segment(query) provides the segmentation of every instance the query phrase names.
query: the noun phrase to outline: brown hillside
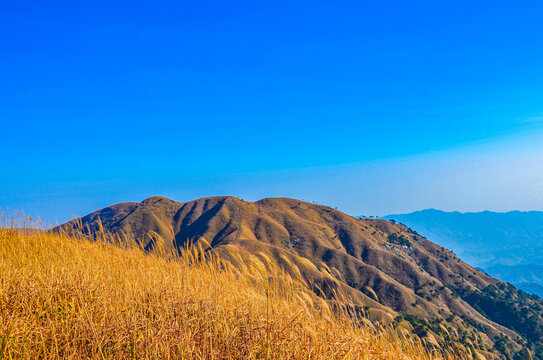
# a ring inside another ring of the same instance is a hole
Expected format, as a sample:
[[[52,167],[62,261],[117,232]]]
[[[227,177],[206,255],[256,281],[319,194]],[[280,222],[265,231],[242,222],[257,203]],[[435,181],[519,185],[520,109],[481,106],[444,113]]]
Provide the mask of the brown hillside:
[[[313,284],[317,293],[330,299],[335,287],[339,287],[354,299],[373,321],[404,323],[424,337],[434,337],[443,342],[461,342],[477,350],[487,349],[494,352],[517,352],[527,344],[518,333],[519,329],[509,326],[481,310],[478,294],[490,288],[504,288],[505,284],[482,273],[458,259],[454,254],[422,237],[405,227],[383,220],[354,218],[332,208],[287,198],[269,198],[252,203],[232,197],[213,197],[199,199],[185,203],[176,202],[162,197],[151,197],[140,203],[122,203],[95,212],[82,218],[63,225],[66,230],[82,225],[92,231],[98,229],[101,223],[105,230],[112,232],[128,231],[148,249],[153,248],[161,238],[170,246],[181,247],[203,240],[213,248],[229,256],[233,249],[254,253],[261,252],[276,259],[289,272],[299,272]],[[508,349],[502,350],[496,340],[505,335]]]

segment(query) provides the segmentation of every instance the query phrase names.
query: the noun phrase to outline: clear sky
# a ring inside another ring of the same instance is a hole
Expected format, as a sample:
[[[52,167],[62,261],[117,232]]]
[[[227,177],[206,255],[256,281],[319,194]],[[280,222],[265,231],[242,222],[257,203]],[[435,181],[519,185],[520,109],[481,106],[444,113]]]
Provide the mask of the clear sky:
[[[543,1],[198,1],[6,1],[0,7],[0,141],[3,150],[0,171],[0,208],[19,209],[50,222],[64,221],[119,201],[140,201],[150,195],[164,195],[183,202],[198,197],[223,194],[254,200],[269,196],[289,196],[331,205],[353,214],[378,215],[411,211],[429,207],[459,211],[529,209],[543,210]]]

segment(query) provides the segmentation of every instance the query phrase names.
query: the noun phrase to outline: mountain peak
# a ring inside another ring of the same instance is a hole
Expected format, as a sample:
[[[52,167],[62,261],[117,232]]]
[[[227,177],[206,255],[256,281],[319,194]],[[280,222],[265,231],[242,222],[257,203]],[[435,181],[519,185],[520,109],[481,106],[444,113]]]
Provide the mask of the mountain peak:
[[[154,203],[162,201],[174,201],[170,199],[162,196],[152,196],[143,200],[141,203],[145,203],[146,204],[150,203]]]

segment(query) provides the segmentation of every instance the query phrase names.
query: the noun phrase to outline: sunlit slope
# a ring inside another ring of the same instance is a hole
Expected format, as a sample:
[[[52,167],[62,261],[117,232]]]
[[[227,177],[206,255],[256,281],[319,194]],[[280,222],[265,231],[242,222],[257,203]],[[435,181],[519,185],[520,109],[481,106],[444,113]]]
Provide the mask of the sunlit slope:
[[[436,245],[407,228],[383,220],[354,218],[332,208],[284,198],[265,199],[255,202],[248,202],[232,197],[212,197],[181,203],[160,197],[152,197],[140,203],[125,203],[103,209],[64,226],[65,229],[81,227],[96,230],[101,227],[112,232],[128,231],[148,249],[154,248],[153,234],[157,234],[173,247],[180,248],[203,238],[219,253],[228,248],[242,249],[250,253],[262,252],[287,269],[293,264],[299,269],[303,278],[315,284],[315,293],[327,299],[337,290],[346,294],[364,309],[369,320],[387,323],[409,323],[414,332],[431,341],[435,338],[441,344],[456,343],[474,350],[505,354],[525,354],[523,348],[540,349],[543,342],[541,334],[542,302],[538,299],[527,297],[499,280],[489,277],[461,261],[449,251]]]
[[[374,328],[363,318],[351,311],[349,316],[337,306],[332,306],[314,295],[303,280],[290,277],[274,261],[263,254],[251,255],[232,248],[223,249],[235,264],[230,264],[198,245],[177,255],[167,252],[162,243],[157,243],[154,252],[146,252],[125,238],[124,245],[118,246],[118,239],[97,236],[103,241],[92,241],[50,233],[0,229],[0,358],[14,359],[129,359],[309,359],[443,359],[464,358],[462,347],[445,354],[429,355],[419,341],[403,333]],[[345,304],[349,301],[343,294],[335,293]]]

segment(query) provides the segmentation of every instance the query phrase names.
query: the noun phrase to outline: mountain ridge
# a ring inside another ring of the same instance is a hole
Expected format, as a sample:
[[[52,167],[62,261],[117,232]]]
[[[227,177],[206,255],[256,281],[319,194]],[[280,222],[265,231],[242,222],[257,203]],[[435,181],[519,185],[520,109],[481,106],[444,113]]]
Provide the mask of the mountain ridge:
[[[538,352],[542,339],[537,326],[541,320],[541,311],[530,310],[537,322],[530,328],[534,333],[529,333],[522,328],[519,313],[524,306],[541,306],[539,300],[526,297],[504,283],[488,276],[461,261],[456,255],[424,238],[406,227],[380,219],[358,219],[330,207],[288,198],[266,198],[251,203],[228,195],[196,199],[182,203],[162,197],[150,197],[139,203],[123,203],[104,208],[56,228],[70,231],[79,227],[93,232],[101,228],[117,234],[127,230],[147,249],[155,248],[160,237],[171,247],[180,247],[204,240],[209,246],[227,256],[234,250],[265,254],[274,258],[289,271],[298,271],[315,285],[325,298],[329,298],[337,285],[363,307],[371,320],[389,323],[407,322],[418,335],[437,337],[446,342],[469,344],[473,350],[492,349],[495,354],[505,351],[500,344],[514,354],[528,347]],[[498,306],[498,313],[507,310],[511,315],[510,323],[505,323],[487,308],[487,303]],[[497,301],[502,297],[514,305],[508,306]],[[502,336],[508,339],[503,346]]]

